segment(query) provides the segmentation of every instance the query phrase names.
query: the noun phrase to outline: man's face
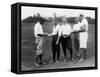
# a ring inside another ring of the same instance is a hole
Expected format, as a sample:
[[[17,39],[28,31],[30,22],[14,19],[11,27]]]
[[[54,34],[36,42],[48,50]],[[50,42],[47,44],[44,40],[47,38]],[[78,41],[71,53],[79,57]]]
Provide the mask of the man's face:
[[[37,13],[37,17],[40,17],[40,15],[41,14]]]
[[[82,21],[84,17],[82,15],[81,17],[80,15],[79,20]]]
[[[79,18],[77,18],[79,17],[75,18],[75,23],[78,23],[79,22]]]
[[[57,24],[57,21],[53,21],[53,23],[56,27]]]
[[[59,25],[62,26],[62,22],[58,22]]]
[[[62,21],[64,25],[65,24],[67,23],[67,20],[64,20]]]

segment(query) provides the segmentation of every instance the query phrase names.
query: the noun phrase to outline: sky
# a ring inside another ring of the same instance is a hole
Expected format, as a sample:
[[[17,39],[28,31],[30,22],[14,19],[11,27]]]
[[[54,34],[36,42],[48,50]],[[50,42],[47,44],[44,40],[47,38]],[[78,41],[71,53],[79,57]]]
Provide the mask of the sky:
[[[22,6],[21,9],[21,17],[22,15],[21,19],[27,18],[29,16],[33,16],[35,14],[40,13],[41,16],[46,17],[51,17],[49,16],[53,17],[55,12],[57,15],[57,16],[61,16],[65,15],[67,17],[72,17],[79,16],[79,14],[83,14],[86,18],[88,16],[92,18],[95,18],[95,11],[93,10],[87,10],[73,9],[68,9],[56,8],[52,8],[38,7],[32,7]]]

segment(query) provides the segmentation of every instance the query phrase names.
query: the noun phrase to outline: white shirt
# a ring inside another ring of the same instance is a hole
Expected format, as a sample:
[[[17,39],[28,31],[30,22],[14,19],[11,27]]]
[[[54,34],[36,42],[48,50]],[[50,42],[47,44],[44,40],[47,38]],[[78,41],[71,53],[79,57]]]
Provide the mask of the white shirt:
[[[57,26],[53,26],[53,30],[52,35],[56,35],[58,31],[58,36],[61,36],[61,26],[57,24]]]
[[[80,24],[82,28],[83,26],[87,32],[88,29],[88,22],[85,17]]]
[[[80,22],[79,22],[73,26],[73,31],[79,31],[81,26],[80,27]]]
[[[62,27],[61,30],[62,35],[70,35],[72,31],[71,26],[69,24],[66,24],[61,26]]]
[[[39,23],[35,24],[34,29],[34,33],[35,37],[40,37],[36,35],[40,34],[44,34],[43,33],[42,25],[38,22]]]
[[[88,34],[87,30],[88,32],[88,22],[85,18],[81,21],[83,22],[80,22],[80,29],[83,29],[81,28],[85,29],[85,32],[81,32],[80,35],[80,37],[84,38],[82,37],[86,38],[84,37]]]

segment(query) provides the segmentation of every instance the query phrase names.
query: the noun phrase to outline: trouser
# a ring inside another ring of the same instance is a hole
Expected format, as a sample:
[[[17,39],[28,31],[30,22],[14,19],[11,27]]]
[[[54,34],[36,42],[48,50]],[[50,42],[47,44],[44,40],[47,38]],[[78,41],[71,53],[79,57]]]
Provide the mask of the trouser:
[[[82,58],[86,59],[87,55],[86,52],[86,48],[80,48],[79,55],[80,58]]]
[[[53,36],[52,43],[52,50],[53,58],[53,62],[57,61],[56,60],[56,56],[57,56],[57,60],[59,60],[60,55],[60,39],[58,44],[56,44],[57,38],[57,36]]]
[[[44,38],[42,37],[37,37],[36,40],[36,44],[37,48],[35,52],[35,56],[34,60],[35,64],[39,62],[40,63],[42,63],[42,56],[44,49]]]
[[[70,57],[72,60],[72,47],[71,36],[69,36],[65,38],[63,37],[61,37],[61,43],[64,55],[64,56],[66,60],[66,49],[68,49],[70,53]]]
[[[74,52],[75,56],[73,57],[77,57],[79,52],[79,38],[78,34],[74,34],[74,40],[73,38],[74,42]]]
[[[39,55],[35,55],[37,54],[33,55],[35,56],[34,59],[34,63],[37,64],[37,63],[42,64],[42,58],[43,54]]]
[[[86,49],[87,51],[87,44],[88,36],[88,32],[81,32],[80,35],[80,49],[79,54],[80,52],[79,56],[80,54],[80,58],[82,58],[86,59],[87,55],[86,51],[87,53]]]
[[[77,39],[75,39],[75,48],[77,54],[79,51],[79,40]]]
[[[42,64],[42,54],[40,55],[38,55],[36,59],[36,62],[40,62],[38,63]]]

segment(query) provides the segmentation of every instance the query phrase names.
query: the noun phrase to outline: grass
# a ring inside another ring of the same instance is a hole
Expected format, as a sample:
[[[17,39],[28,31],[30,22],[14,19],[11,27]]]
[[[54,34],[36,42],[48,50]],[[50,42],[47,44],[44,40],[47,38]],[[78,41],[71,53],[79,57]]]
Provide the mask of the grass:
[[[22,41],[21,39],[22,44],[21,42],[22,48],[21,47],[22,52],[21,50],[22,56],[21,54],[22,67],[28,69],[28,67],[32,66],[34,61],[34,52],[36,49],[35,41],[34,32],[34,23],[22,23],[22,28],[21,26],[22,31],[21,29],[22,33],[21,31],[22,35]],[[93,24],[89,24],[89,28],[88,35],[89,33],[88,44],[88,49],[87,53],[89,57],[93,58],[95,54],[95,25]],[[52,37],[46,37],[44,38],[45,40],[45,50],[43,56],[43,61],[47,63],[51,60],[52,60],[52,56],[51,45]],[[52,31],[52,23],[45,23],[43,26],[43,31],[49,33],[53,32]],[[64,57],[62,52],[62,48],[60,52],[61,52],[60,60],[61,58],[61,61]],[[69,58],[69,53],[67,50],[67,55]],[[49,67],[53,67],[51,66],[53,65],[49,66]],[[72,23],[71,25],[73,25]]]

